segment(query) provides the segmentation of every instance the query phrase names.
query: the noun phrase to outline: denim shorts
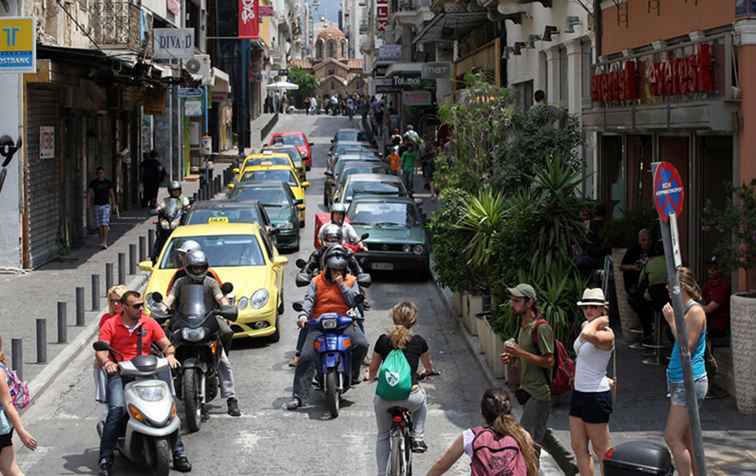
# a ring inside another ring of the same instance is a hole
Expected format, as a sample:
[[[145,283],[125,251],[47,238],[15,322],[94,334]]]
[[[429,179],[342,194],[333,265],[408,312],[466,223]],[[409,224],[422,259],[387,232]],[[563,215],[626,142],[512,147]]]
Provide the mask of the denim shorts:
[[[669,397],[673,405],[682,406],[687,406],[687,403],[685,389],[685,384],[682,382],[677,383],[667,382],[668,387]],[[694,383],[696,398],[699,402],[703,401],[708,391],[708,381],[707,377],[703,377],[694,381]]]

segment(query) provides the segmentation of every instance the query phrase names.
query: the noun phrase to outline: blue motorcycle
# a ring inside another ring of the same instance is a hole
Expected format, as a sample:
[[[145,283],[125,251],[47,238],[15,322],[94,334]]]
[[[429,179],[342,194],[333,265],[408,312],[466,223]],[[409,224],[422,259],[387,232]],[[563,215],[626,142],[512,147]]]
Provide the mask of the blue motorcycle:
[[[319,316],[318,320],[308,320],[307,325],[310,330],[316,330],[323,333],[313,344],[315,349],[320,355],[320,363],[317,369],[316,377],[320,387],[325,396],[330,414],[334,418],[338,417],[340,408],[341,396],[350,388],[352,371],[351,340],[349,336],[343,335],[344,331],[354,324],[355,320],[352,316],[333,313],[326,313]],[[303,309],[301,303],[295,302],[292,307],[300,313]]]

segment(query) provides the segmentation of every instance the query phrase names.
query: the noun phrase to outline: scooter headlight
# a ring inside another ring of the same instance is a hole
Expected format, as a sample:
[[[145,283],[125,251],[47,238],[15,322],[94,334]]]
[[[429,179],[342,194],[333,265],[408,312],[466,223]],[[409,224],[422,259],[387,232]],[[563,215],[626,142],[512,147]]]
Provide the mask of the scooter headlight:
[[[165,390],[164,386],[160,385],[139,385],[135,386],[135,390],[140,399],[151,402],[159,401],[165,397]]]
[[[196,342],[200,341],[206,337],[206,333],[204,328],[190,329],[192,328],[182,328],[182,339],[188,342]]]
[[[252,307],[256,309],[260,309],[265,306],[268,302],[269,298],[269,293],[267,289],[261,288],[254,292],[251,298],[250,302]]]
[[[338,325],[337,319],[322,319],[321,323],[321,327],[326,330],[329,330],[336,329]]]

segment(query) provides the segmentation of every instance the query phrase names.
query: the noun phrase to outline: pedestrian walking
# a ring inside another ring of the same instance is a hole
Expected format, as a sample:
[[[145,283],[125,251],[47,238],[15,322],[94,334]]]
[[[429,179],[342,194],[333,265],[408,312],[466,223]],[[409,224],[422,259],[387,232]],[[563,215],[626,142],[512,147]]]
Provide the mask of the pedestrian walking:
[[[407,146],[407,149],[401,154],[401,165],[405,186],[410,194],[414,194],[414,180],[417,156],[417,148],[415,144],[410,142]]]
[[[489,388],[483,395],[481,402],[481,412],[485,425],[467,429],[454,441],[444,454],[432,467],[426,476],[440,476],[450,469],[464,453],[471,459],[471,474],[475,476],[496,476],[500,475],[521,476],[538,476],[538,460],[532,437],[516,421],[511,415],[512,405],[511,396],[506,390],[498,388]]]
[[[599,463],[610,446],[610,438],[608,425],[613,406],[611,389],[615,382],[607,376],[607,366],[614,350],[615,337],[609,325],[608,304],[601,288],[585,289],[581,300],[577,304],[581,310],[585,319],[581,332],[574,342],[573,346],[576,356],[576,371],[570,406],[569,419],[571,442],[581,476],[594,476],[594,457]],[[594,455],[589,450],[589,443]]]
[[[670,398],[670,407],[665,432],[665,440],[672,453],[678,476],[687,476],[699,474],[692,457],[693,451],[691,430],[687,407],[687,401],[680,353],[679,338],[686,338],[690,355],[690,363],[694,381],[695,397],[701,405],[708,391],[708,381],[704,358],[706,350],[706,317],[703,307],[697,301],[702,300],[701,291],[692,272],[688,268],[680,267],[677,272],[680,283],[681,294],[684,307],[684,318],[687,329],[687,336],[679,336],[676,327],[674,311],[671,304],[667,303],[663,309],[663,314],[675,339],[670,361],[667,368],[667,385]]]
[[[96,178],[90,182],[88,189],[88,203],[90,208],[94,208],[95,222],[98,228],[101,248],[106,249],[108,246],[108,238],[111,210],[112,208],[117,209],[117,203],[115,197],[113,184],[109,179],[105,178],[105,172],[103,167],[96,168]]]
[[[579,472],[572,455],[556,438],[547,425],[552,403],[550,377],[554,364],[555,341],[553,331],[550,325],[542,320],[539,326],[535,322],[542,319],[537,306],[537,296],[534,288],[528,284],[522,283],[513,288],[509,288],[512,311],[521,320],[516,342],[514,338],[505,342],[505,352],[500,356],[505,365],[517,358],[520,369],[520,385],[515,395],[519,403],[524,407],[520,423],[538,445],[551,455],[566,476],[576,476]]]
[[[12,441],[14,431],[16,432],[24,445],[31,450],[35,450],[38,444],[36,439],[26,430],[20,416],[13,403],[10,391],[11,380],[8,374],[7,361],[2,349],[2,340],[0,337],[0,473],[4,476],[23,476],[23,472],[18,467]]]
[[[142,208],[156,208],[157,197],[160,185],[167,175],[162,163],[158,159],[158,152],[153,149],[140,165],[143,188]]]
[[[395,146],[391,146],[390,153],[388,156],[389,168],[392,175],[401,176],[401,158],[399,155],[399,145]]]

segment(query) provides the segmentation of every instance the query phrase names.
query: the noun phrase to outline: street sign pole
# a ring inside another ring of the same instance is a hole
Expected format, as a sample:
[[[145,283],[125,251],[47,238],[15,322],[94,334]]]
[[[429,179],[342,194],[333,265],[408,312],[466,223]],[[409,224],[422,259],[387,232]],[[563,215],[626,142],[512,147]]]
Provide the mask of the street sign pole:
[[[668,209],[664,211],[657,206],[660,214],[659,221],[664,247],[669,289],[675,317],[676,340],[680,350],[681,365],[683,369],[687,407],[691,430],[695,463],[699,476],[706,476],[705,456],[702,435],[702,430],[691,365],[690,351],[687,339],[687,327],[684,317],[684,307],[677,270],[681,264],[681,258],[679,246],[679,237],[677,233],[677,211]],[[652,164],[655,182],[661,163]],[[680,193],[682,195],[682,183],[679,183]],[[659,187],[655,191],[658,198]],[[680,198],[680,210],[682,206],[682,198]]]

